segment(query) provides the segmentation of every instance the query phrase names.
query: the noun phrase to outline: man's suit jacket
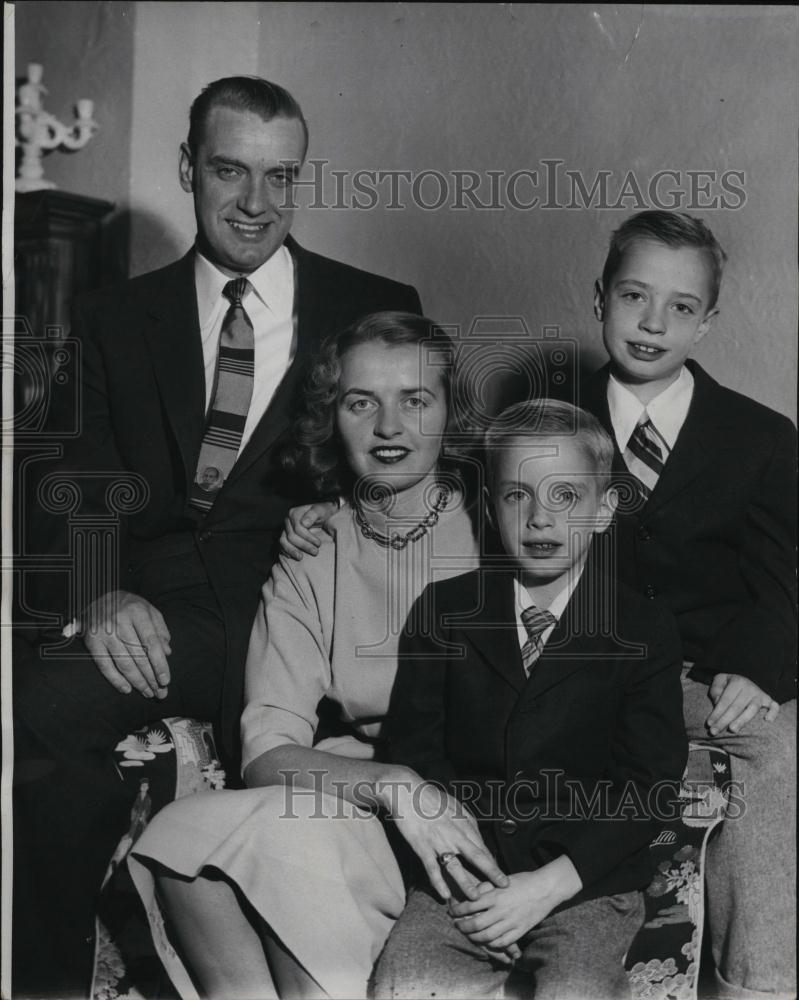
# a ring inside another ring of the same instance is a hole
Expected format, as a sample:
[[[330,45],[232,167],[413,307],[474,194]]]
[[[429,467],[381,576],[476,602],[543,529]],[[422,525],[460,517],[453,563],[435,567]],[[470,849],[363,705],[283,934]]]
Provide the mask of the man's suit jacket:
[[[446,786],[476,814],[487,844],[507,874],[536,868],[564,852],[569,855],[585,886],[569,903],[643,887],[652,878],[647,846],[664,823],[650,818],[653,807],[674,818],[674,794],[688,755],[682,720],[681,657],[676,625],[667,610],[610,583],[600,569],[601,560],[593,553],[565,611],[527,680],[523,669],[517,629],[512,571],[485,568],[429,586],[414,608],[400,646],[400,660],[386,728],[390,759]]]
[[[780,702],[795,697],[796,633],[796,430],[788,419],[746,397],[719,385],[696,362],[687,362],[696,384],[689,412],[661,476],[648,501],[623,504],[617,519],[620,575],[635,591],[664,601],[676,616],[686,659],[695,662],[695,676],[706,681],[719,672],[743,674]],[[596,415],[613,437],[607,398],[608,368],[603,368],[585,384],[581,404]],[[614,466],[617,476],[630,478],[617,447]]]
[[[225,692],[228,714],[237,719],[240,710],[243,661],[260,589],[270,570],[277,538],[290,503],[314,499],[296,493],[275,461],[277,446],[290,426],[292,400],[306,364],[324,336],[368,313],[388,309],[422,312],[418,295],[412,288],[304,250],[289,238],[287,245],[297,264],[297,341],[295,359],[207,515],[201,519],[187,508],[187,498],[198,460],[205,425],[205,380],[195,287],[193,252],[167,267],[86,296],[75,305],[72,333],[81,343],[80,435],[64,444],[65,453],[54,471],[60,476],[74,475],[82,494],[79,514],[100,518],[108,512],[108,486],[121,473],[139,483],[139,508],[121,517],[118,577],[114,580],[77,579],[78,608],[66,609],[63,582],[43,574],[33,600],[35,609],[55,611],[67,618],[100,592],[119,588],[142,594],[140,565],[196,545],[209,581],[221,603],[226,623],[229,676]],[[66,518],[34,510],[36,542],[42,552],[55,553],[68,550]],[[72,393],[56,391],[49,424],[54,429],[70,425]]]

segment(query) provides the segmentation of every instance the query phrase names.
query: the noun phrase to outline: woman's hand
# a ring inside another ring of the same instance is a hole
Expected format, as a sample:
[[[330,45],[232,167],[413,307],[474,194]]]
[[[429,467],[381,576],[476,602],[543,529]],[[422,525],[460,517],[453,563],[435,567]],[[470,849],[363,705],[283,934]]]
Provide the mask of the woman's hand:
[[[499,891],[486,883],[480,888],[477,898],[450,904],[450,911],[458,928],[474,943],[489,949],[507,949],[548,916],[556,906],[575,895],[582,887],[582,882],[571,860],[565,855],[536,870],[516,873],[510,877],[510,884]]]
[[[284,522],[284,528],[279,540],[280,549],[287,556],[298,561],[302,559],[304,554],[315,556],[318,552],[322,537],[321,532],[330,518],[339,508],[335,502],[320,502],[291,508]]]
[[[467,899],[477,899],[477,881],[462,865],[459,856],[473,869],[497,887],[507,886],[509,881],[486,848],[474,817],[460,802],[438,786],[424,781],[414,771],[408,770],[392,780],[380,783],[377,790],[380,801],[388,810],[398,829],[419,857],[436,892],[446,901],[452,897],[452,892],[443,874],[440,859],[445,856],[447,876]]]

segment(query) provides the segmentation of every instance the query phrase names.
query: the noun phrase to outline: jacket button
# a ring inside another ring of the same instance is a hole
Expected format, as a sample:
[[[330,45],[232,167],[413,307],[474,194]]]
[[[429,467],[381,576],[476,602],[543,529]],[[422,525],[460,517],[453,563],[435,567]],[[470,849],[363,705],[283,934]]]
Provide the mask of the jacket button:
[[[208,530],[204,530],[199,533],[199,540],[202,542],[207,542],[211,540],[213,536],[212,531]]]
[[[641,540],[646,541],[650,540],[652,538],[652,534],[646,525],[641,525],[638,530],[638,536]]]
[[[649,599],[654,599],[657,594],[657,590],[652,584],[648,584],[644,590],[644,596]]]
[[[512,819],[505,819],[500,824],[500,829],[502,833],[509,835],[515,834],[518,829],[518,824]]]

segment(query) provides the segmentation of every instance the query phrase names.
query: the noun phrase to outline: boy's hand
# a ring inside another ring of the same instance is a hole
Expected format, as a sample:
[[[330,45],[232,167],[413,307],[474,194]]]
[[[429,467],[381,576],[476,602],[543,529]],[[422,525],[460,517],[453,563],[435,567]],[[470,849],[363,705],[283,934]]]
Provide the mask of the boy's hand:
[[[766,709],[765,719],[770,722],[776,718],[779,711],[779,705],[752,681],[744,676],[735,674],[720,673],[715,675],[708,693],[715,706],[705,721],[711,734],[715,736],[727,729],[732,733],[737,733],[758,714],[761,709]]]
[[[334,502],[321,502],[313,504],[299,506],[291,509],[284,521],[284,528],[279,540],[280,549],[287,556],[297,561],[303,559],[303,553],[313,556],[317,555],[321,541],[321,530],[333,514],[339,509]]]
[[[464,872],[470,881],[472,891],[467,896],[452,884],[453,893],[450,899],[449,908],[450,916],[454,915],[452,911],[452,905],[457,902],[461,902],[467,899],[475,899],[496,887],[489,881],[480,882],[469,873]],[[504,949],[496,949],[484,946],[482,950],[489,958],[501,965],[512,965],[521,955],[521,950],[518,945],[514,943]],[[446,865],[443,865],[445,880],[447,879]]]
[[[490,949],[506,949],[543,920],[556,906],[575,895],[582,887],[582,882],[571,860],[565,855],[534,871],[511,874],[508,888],[490,888],[482,892],[478,899],[449,904],[457,927],[474,943]]]

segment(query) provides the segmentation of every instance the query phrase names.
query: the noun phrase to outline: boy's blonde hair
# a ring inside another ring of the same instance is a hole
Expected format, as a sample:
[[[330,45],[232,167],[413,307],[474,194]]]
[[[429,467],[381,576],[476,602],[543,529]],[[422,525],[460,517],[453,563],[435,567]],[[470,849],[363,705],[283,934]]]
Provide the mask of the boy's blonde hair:
[[[574,437],[595,467],[597,492],[606,490],[610,482],[614,452],[613,441],[596,418],[586,411],[569,403],[550,399],[535,399],[514,404],[503,411],[494,419],[484,436],[484,448],[488,487],[492,488],[496,474],[496,466],[503,446],[508,442],[520,439],[528,439],[532,441],[558,436]]]

